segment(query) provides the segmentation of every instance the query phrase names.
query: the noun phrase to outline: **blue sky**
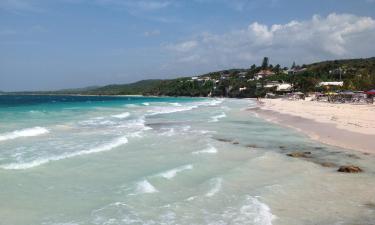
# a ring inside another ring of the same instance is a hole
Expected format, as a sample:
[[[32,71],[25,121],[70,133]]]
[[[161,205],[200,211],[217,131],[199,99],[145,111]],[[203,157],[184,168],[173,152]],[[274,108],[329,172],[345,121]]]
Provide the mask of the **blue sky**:
[[[143,79],[166,78],[198,74],[216,70],[237,67],[245,68],[254,63],[259,64],[264,56],[270,57],[271,63],[289,66],[295,61],[300,64],[329,59],[375,56],[375,0],[185,0],[14,0],[0,0],[0,90],[10,91],[17,90],[49,90],[131,82]]]

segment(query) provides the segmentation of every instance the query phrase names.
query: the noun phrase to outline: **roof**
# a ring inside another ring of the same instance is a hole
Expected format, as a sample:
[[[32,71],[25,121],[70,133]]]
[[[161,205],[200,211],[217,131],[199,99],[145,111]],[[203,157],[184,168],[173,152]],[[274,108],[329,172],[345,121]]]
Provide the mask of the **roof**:
[[[318,86],[343,86],[343,81],[338,81],[340,82],[320,82]]]
[[[268,76],[276,74],[270,70],[262,70],[260,71],[255,75]]]

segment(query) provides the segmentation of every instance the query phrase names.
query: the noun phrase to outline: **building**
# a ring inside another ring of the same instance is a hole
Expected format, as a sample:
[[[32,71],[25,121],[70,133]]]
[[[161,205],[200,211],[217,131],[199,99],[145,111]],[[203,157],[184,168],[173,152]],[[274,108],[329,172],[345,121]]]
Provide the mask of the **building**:
[[[262,70],[260,71],[255,75],[255,79],[259,80],[260,79],[265,78],[276,74],[272,71],[270,70]]]
[[[303,72],[307,70],[306,68],[302,68],[294,67],[296,68],[292,68],[288,70],[288,74],[291,75],[298,74]]]
[[[341,86],[339,87],[343,86],[344,82],[343,84],[343,81],[337,81],[333,82],[321,82],[316,86],[320,87],[324,87],[337,86]]]

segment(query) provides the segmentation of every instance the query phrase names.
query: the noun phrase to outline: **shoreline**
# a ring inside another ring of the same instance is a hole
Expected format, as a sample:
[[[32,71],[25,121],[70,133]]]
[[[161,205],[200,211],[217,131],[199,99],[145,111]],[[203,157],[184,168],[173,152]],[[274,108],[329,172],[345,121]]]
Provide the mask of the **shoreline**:
[[[258,103],[257,109],[250,109],[253,111],[261,118],[273,123],[296,130],[301,133],[306,135],[311,139],[326,144],[350,150],[357,151],[368,154],[375,154],[375,134],[370,131],[367,135],[360,129],[352,129],[352,127],[345,126],[341,121],[336,121],[328,122],[318,117],[312,120],[312,116],[306,116],[303,111],[309,110],[301,106],[297,100],[292,103],[297,106],[299,105],[298,109],[302,114],[297,115],[288,108],[288,104],[285,105],[282,111],[272,105],[272,99]],[[335,111],[333,110],[329,113],[329,116],[335,115]],[[314,102],[310,103],[314,105]]]

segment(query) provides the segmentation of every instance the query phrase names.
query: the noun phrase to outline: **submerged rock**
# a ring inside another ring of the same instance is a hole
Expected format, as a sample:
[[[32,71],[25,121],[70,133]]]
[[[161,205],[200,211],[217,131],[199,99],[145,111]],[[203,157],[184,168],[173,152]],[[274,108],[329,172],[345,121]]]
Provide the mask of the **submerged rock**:
[[[223,138],[214,138],[217,140],[223,142],[232,142],[232,140]]]
[[[340,172],[351,173],[359,173],[364,171],[360,168],[360,167],[352,165],[347,165],[345,166],[340,166],[340,168],[336,171]]]
[[[311,152],[291,152],[293,153],[288,153],[287,156],[297,158],[310,158],[311,156]]]
[[[328,162],[319,162],[318,164],[324,167],[336,167],[338,166],[334,163]]]
[[[246,146],[246,147],[251,148],[258,148],[260,147],[254,144],[249,144],[247,145]]]
[[[347,154],[348,157],[356,159],[360,159],[360,157],[354,154]]]
[[[364,204],[365,206],[373,210],[375,210],[375,203],[371,202],[367,202],[369,203]]]

